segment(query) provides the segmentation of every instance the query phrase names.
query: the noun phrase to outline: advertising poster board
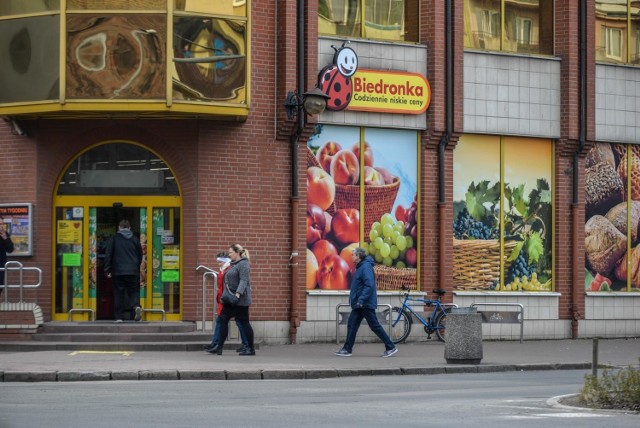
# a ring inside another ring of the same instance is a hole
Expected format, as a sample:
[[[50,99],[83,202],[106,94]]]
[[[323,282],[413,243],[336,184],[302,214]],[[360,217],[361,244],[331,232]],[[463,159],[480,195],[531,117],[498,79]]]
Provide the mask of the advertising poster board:
[[[32,226],[32,216],[33,208],[31,203],[16,203],[14,204],[0,204],[0,226],[8,231],[15,248],[10,257],[23,256],[33,256]]]

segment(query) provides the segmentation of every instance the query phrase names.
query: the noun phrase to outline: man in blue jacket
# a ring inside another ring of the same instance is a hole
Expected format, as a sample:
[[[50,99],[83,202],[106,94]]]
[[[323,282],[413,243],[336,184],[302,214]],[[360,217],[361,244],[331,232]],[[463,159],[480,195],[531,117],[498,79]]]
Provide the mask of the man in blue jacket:
[[[372,257],[367,255],[366,251],[362,248],[356,248],[352,253],[352,260],[356,266],[356,270],[351,284],[350,293],[350,303],[352,310],[348,320],[346,340],[344,346],[334,355],[348,357],[352,355],[352,351],[360,324],[364,318],[372,331],[380,338],[385,345],[386,351],[380,356],[385,357],[389,357],[395,354],[398,350],[382,327],[378,320],[376,315],[377,303],[377,295],[375,278],[373,266],[374,264]]]

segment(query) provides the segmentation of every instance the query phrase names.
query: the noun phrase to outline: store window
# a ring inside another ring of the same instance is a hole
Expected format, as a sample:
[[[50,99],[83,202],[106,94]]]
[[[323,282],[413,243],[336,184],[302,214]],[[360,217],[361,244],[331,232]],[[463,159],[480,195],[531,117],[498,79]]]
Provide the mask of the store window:
[[[640,64],[640,8],[637,1],[629,0],[596,0],[595,5],[596,11],[595,15],[596,23],[595,27],[596,61],[626,64]]]
[[[532,54],[553,55],[553,0],[529,0],[525,1],[513,0],[488,1],[484,0],[464,0],[464,7],[465,33],[464,42],[466,48],[510,52],[525,54]]]
[[[638,236],[640,220],[640,147],[631,145],[603,143],[598,143],[588,153],[586,158],[585,189],[586,214],[585,235],[586,268],[585,287],[586,291],[640,291],[640,237]]]
[[[349,289],[354,269],[350,253],[358,246],[365,248],[374,259],[379,289],[389,289],[392,284],[417,288],[418,247],[418,203],[417,199],[418,165],[418,136],[416,131],[319,125],[309,141],[307,153],[307,289],[336,290]]]
[[[58,186],[58,195],[81,195],[85,194],[102,195],[120,194],[125,195],[168,195],[175,196],[179,195],[178,186],[172,172],[166,163],[151,152],[140,146],[133,144],[116,142],[95,147],[79,156],[66,170]]]
[[[319,18],[319,34],[361,38],[398,41],[419,42],[418,32],[419,24],[419,2],[415,0],[320,0],[318,12]]]
[[[144,114],[172,111],[179,113],[248,114],[247,78],[248,68],[248,9],[246,0],[223,0],[212,2],[197,0],[147,0],[143,1],[115,0],[70,0],[63,2],[56,0],[0,0],[0,104],[17,104],[4,106],[5,110],[19,113],[56,110],[51,104],[64,104],[68,112],[77,111],[81,114],[104,109],[95,107],[94,102],[109,103],[114,111],[132,112],[138,110]],[[201,109],[203,103],[208,107],[215,107],[217,111]],[[31,104],[38,101],[49,101],[41,104]]]
[[[511,291],[552,291],[553,260],[552,255],[552,193],[553,145],[550,140],[527,138],[471,135],[464,135],[460,139],[454,153],[454,213],[453,236],[454,262],[454,288],[458,290]]]

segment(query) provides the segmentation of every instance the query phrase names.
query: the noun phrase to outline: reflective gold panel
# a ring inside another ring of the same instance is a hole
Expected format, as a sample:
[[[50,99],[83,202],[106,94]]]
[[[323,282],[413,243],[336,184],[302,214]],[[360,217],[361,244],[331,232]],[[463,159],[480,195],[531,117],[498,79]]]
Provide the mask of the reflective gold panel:
[[[217,0],[213,1],[209,0],[174,0],[174,10],[178,12],[186,12],[212,14],[221,15],[246,16],[246,0]]]
[[[67,15],[67,98],[148,99],[165,97],[165,40],[166,28],[165,17],[161,15]]]
[[[50,11],[52,12],[56,12],[60,10],[60,1],[58,0],[0,0],[0,17],[7,16],[46,12]]]
[[[174,20],[173,46],[174,80],[174,100],[205,100],[228,101],[242,103],[246,102],[246,23],[242,21],[210,18],[176,16]]]
[[[167,0],[67,0],[67,10],[149,10],[166,10]]]
[[[34,101],[59,99],[59,16],[41,16],[1,21],[0,30],[0,103],[30,102]]]

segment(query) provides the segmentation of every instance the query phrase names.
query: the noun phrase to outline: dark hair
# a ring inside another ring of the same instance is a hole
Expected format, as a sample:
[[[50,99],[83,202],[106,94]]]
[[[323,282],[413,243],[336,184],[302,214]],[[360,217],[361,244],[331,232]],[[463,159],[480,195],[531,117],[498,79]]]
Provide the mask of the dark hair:
[[[230,245],[230,247],[235,252],[239,254],[242,258],[249,259],[249,252],[240,245],[238,244],[234,244]]]
[[[216,254],[217,259],[218,258],[228,258],[228,253],[225,251],[221,251]]]
[[[360,259],[364,259],[367,255],[366,249],[359,247],[353,250],[353,254],[360,258]]]
[[[123,229],[130,229],[130,222],[128,220],[124,219],[119,222],[119,227]]]

